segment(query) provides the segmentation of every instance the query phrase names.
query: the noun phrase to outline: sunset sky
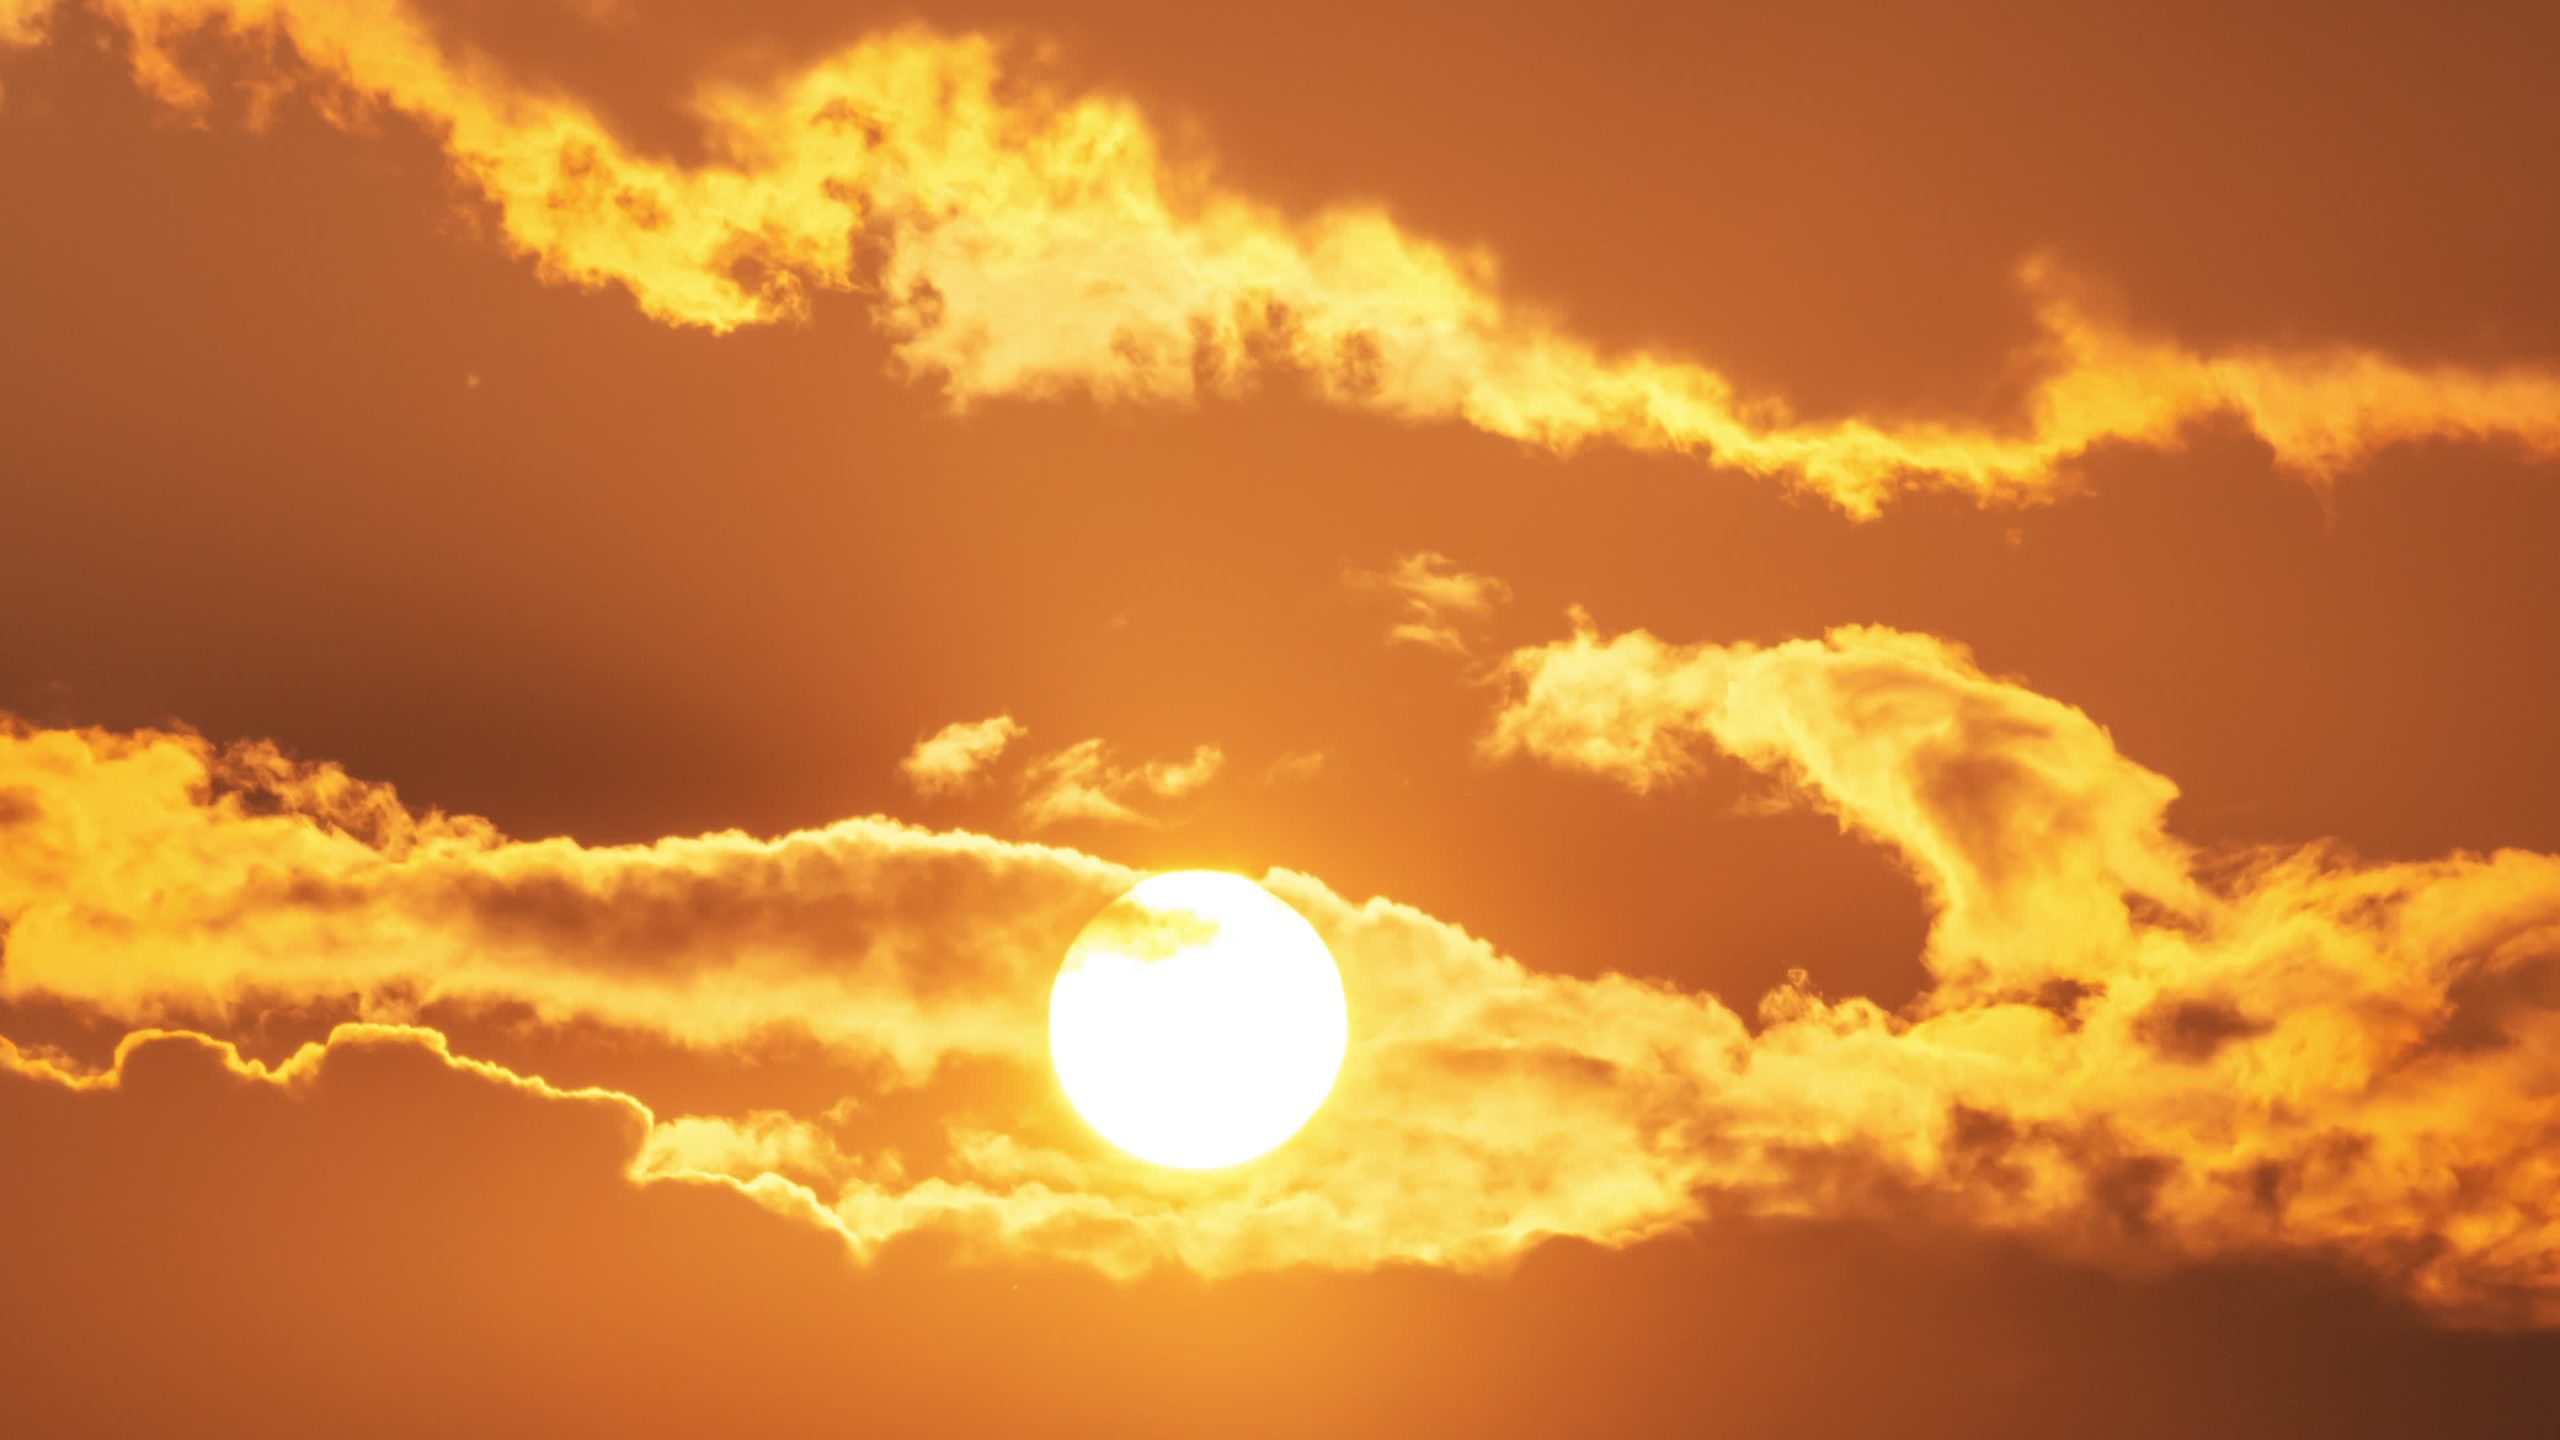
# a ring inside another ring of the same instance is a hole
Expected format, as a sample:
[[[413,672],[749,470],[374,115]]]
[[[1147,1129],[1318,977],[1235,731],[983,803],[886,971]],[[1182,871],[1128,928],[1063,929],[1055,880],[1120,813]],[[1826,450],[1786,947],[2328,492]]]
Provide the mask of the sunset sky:
[[[2519,1436],[2560,1435],[2560,8],[2522,4],[872,4],[763,0],[0,0],[0,1434]],[[1192,1172],[1124,1153],[1068,1100],[1050,1054],[1051,981],[1089,920],[1151,871],[1248,875],[1310,924],[1340,968],[1348,1049],[1315,1118],[1258,1159]]]

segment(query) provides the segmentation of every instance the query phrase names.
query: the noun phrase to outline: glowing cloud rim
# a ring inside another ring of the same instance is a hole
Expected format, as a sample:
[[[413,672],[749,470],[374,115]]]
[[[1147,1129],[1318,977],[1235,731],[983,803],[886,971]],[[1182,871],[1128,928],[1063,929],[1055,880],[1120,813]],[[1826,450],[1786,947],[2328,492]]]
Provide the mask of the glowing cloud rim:
[[[278,80],[315,86],[332,118],[383,107],[439,137],[457,173],[492,204],[500,231],[553,281],[624,288],[655,319],[720,331],[803,316],[815,292],[863,293],[905,373],[934,380],[954,405],[1000,396],[1196,401],[1287,378],[1336,404],[1411,421],[1451,421],[1559,453],[1594,443],[1704,458],[1730,470],[1783,478],[1862,518],[1906,490],[1946,490],[2002,504],[2050,499],[2073,488],[2072,461],[2106,444],[2174,447],[2197,421],[2236,418],[2291,472],[2327,480],[2387,446],[2426,440],[2505,443],[2536,459],[2560,455],[2560,376],[2545,368],[2411,364],[2369,347],[2196,349],[2113,321],[2048,257],[2019,270],[2039,330],[2023,424],[1869,418],[1805,421],[1694,359],[1646,352],[1611,354],[1501,292],[1494,260],[1418,237],[1372,207],[1291,216],[1168,157],[1148,116],[1126,99],[1062,94],[988,38],[906,29],[872,37],[756,88],[707,83],[690,100],[713,160],[691,167],[637,151],[576,97],[525,87],[488,56],[448,48],[403,0],[351,6],[316,0],[86,0],[128,39],[136,81],[169,105],[203,116],[212,98],[183,41],[216,32]],[[34,11],[0,18],[0,43],[33,44],[45,33]]]

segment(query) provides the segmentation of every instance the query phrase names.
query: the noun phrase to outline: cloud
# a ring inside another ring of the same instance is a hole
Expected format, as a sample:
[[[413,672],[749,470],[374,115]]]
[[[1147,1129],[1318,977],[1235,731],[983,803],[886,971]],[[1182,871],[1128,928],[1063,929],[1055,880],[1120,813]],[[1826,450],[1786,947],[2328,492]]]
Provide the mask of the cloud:
[[[1354,1269],[1407,1260],[1472,1268],[1503,1263],[1549,1234],[1626,1244],[1689,1219],[1707,1161],[1683,1140],[1702,1108],[1702,1063],[1741,1038],[1741,1025],[1713,1001],[1630,980],[1538,976],[1456,927],[1382,900],[1350,903],[1310,877],[1275,871],[1265,881],[1313,922],[1342,963],[1356,1034],[1340,1088],[1306,1132],[1273,1156],[1218,1175],[1176,1176],[1116,1156],[1062,1110],[1047,1070],[1044,999],[1067,942],[1137,874],[1075,851],[859,819],[765,840],[728,833],[611,847],[509,839],[481,820],[409,810],[391,790],[256,744],[217,746],[190,734],[8,729],[0,734],[0,791],[17,797],[0,832],[0,1001],[61,1003],[136,1025],[246,1026],[275,1007],[320,1005],[378,1024],[495,1006],[551,1025],[608,1024],[716,1055],[751,1056],[781,1035],[808,1038],[840,1061],[857,1144],[831,1151],[791,1117],[697,1118],[653,1151],[793,1201],[861,1255],[919,1231],[997,1252],[1071,1260],[1124,1275],[1171,1263],[1216,1275],[1302,1264]],[[903,1133],[862,1128],[890,1097],[927,1119]],[[1163,783],[1177,789],[1204,768],[1196,757]]]
[[[1035,830],[1075,822],[1140,825],[1161,823],[1142,806],[1189,796],[1210,782],[1224,766],[1221,747],[1202,743],[1187,759],[1124,764],[1114,758],[1111,745],[1099,738],[1088,738],[1028,761],[1021,769],[1020,783],[1024,796],[1018,813]],[[987,779],[1011,744],[1029,731],[1007,715],[971,722],[955,722],[917,743],[899,767],[918,793],[934,796],[970,789]]]
[[[34,46],[46,38],[49,22],[55,7],[55,0],[0,0],[0,48]]]
[[[1737,1221],[1620,1254],[1548,1245],[1496,1284],[1419,1268],[1384,1276],[1282,1272],[1203,1286],[1179,1271],[1120,1282],[1020,1253],[955,1264],[947,1247],[915,1243],[850,1266],[836,1238],[770,1184],[759,1193],[665,1157],[696,1131],[622,1093],[559,1087],[460,1057],[432,1030],[352,1025],[271,1066],[200,1033],[137,1034],[98,1075],[71,1075],[0,1048],[0,1125],[18,1183],[0,1186],[0,1231],[12,1237],[10,1303],[0,1309],[12,1424],[30,1434],[835,1436],[850,1417],[895,1434],[1366,1434],[1419,1416],[1469,1435],[1686,1433],[1706,1413],[1750,1435],[1874,1434],[1913,1412],[1982,1414],[1981,1436],[2163,1435],[2218,1413],[2243,1370],[2276,1435],[2500,1433],[2548,1408],[2551,1338],[2414,1334],[2397,1308],[2308,1268],[2225,1269],[2137,1285],[1938,1230]],[[794,1141],[774,1138],[749,1164],[795,1165]],[[1860,1354],[1862,1385],[1832,1383],[1842,1346]]]
[[[973,722],[955,721],[918,742],[898,766],[912,787],[922,794],[937,795],[970,788],[981,780],[985,771],[1002,755],[1010,743],[1028,732],[1008,715],[999,715]]]
[[[0,731],[0,792],[15,792],[17,821],[0,826],[0,922],[8,926],[0,995],[58,994],[133,1020],[218,1014],[268,998],[340,1000],[368,1019],[405,1020],[426,1004],[524,1004],[538,1020],[588,1019],[710,1048],[740,1046],[778,1025],[902,1074],[922,1075],[952,1055],[1037,1056],[1041,981],[1069,937],[1136,874],[1078,853],[861,818],[764,840],[729,832],[619,848],[508,839],[481,820],[408,810],[391,790],[256,744],[218,747],[186,734]]]
[[[241,56],[313,83],[334,118],[388,108],[441,139],[456,174],[487,199],[506,238],[554,282],[625,289],[651,317],[720,331],[804,316],[815,292],[865,294],[902,370],[937,384],[953,403],[1066,393],[1168,402],[1235,394],[1284,377],[1337,404],[1410,421],[1455,422],[1557,452],[1597,443],[1703,458],[1734,471],[1783,478],[1860,517],[1909,489],[1949,490],[1996,503],[2043,500],[2068,489],[2070,462],[2100,445],[2173,446],[2199,420],[2236,418],[2295,473],[2328,478],[2385,446],[2416,440],[2501,441],[2539,458],[2560,454],[2560,374],[2411,362],[2369,349],[2192,348],[2111,320],[2047,259],[2020,269],[2039,329],[2024,423],[1876,418],[1806,421],[1692,358],[1652,352],[1610,353],[1502,293],[1495,261],[1411,234],[1379,209],[1340,207],[1294,217],[1167,157],[1150,117],[1123,98],[1067,94],[989,39],[905,29],[871,37],[760,86],[705,82],[691,100],[708,159],[692,165],[631,145],[574,95],[513,82],[496,62],[444,38],[402,0],[358,8],[312,0],[87,0],[129,37],[137,82],[170,105],[201,111],[210,97],[189,39],[209,29],[238,37]]]
[[[570,1090],[453,1055],[432,1030],[350,1025],[270,1067],[202,1034],[139,1032],[120,1045],[111,1071],[79,1077],[28,1060],[0,1041],[0,1131],[43,1183],[5,1186],[0,1218],[20,1238],[5,1328],[20,1423],[39,1433],[144,1434],[186,1429],[297,1434],[529,1433],[601,1425],[619,1434],[666,1433],[656,1414],[705,1388],[697,1363],[727,1332],[788,1348],[763,1312],[778,1286],[735,1287],[738,1275],[831,1274],[829,1246],[816,1230],[774,1223],[730,1181],[658,1178],[637,1189],[634,1164],[653,1118],[637,1101],[608,1091]],[[506,1384],[420,1383],[422,1377],[513,1377]],[[120,1369],[111,1384],[98,1380],[102,1356]]]
[[[1263,774],[1264,783],[1270,785],[1298,784],[1312,781],[1323,775],[1329,763],[1329,753],[1321,748],[1284,753],[1273,760]]]
[[[1487,619],[1510,595],[1510,586],[1499,578],[1461,570],[1447,557],[1431,550],[1402,555],[1385,571],[1353,570],[1347,579],[1357,589],[1388,594],[1398,601],[1398,618],[1388,631],[1389,642],[1413,644],[1453,654],[1468,653],[1467,629]]]
[[[1155,819],[1135,806],[1145,801],[1179,799],[1207,785],[1224,766],[1223,750],[1213,744],[1201,744],[1183,761],[1152,761],[1130,767],[1112,760],[1110,747],[1100,739],[1086,739],[1035,761],[1026,772],[1022,816],[1037,829],[1076,821],[1124,824],[1154,824]]]
[[[1929,990],[1904,1014],[1820,995],[1808,976],[1763,1000],[1747,1067],[1715,1095],[1725,1145],[1760,1124],[1797,1126],[1793,1147],[1774,1133],[1724,1181],[1757,1171],[1771,1202],[1830,1208],[1788,1151],[1828,1176],[1905,1191],[1983,1224],[2208,1252],[2294,1244],[2349,1255],[2439,1306],[2548,1323],[2560,1313],[2560,1217],[2547,1138],[2560,1120],[2560,988],[2545,983],[2560,949],[2560,858],[2510,851],[2406,864],[2366,863],[2324,845],[2207,856],[2175,838],[2165,820],[2176,787],[2123,755],[2083,712],[1983,671],[1962,648],[1932,637],[1862,626],[1768,647],[1669,644],[1638,630],[1604,638],[1579,614],[1568,639],[1514,653],[1486,750],[1601,774],[1642,792],[1683,778],[1706,750],[1782,778],[1800,798],[1898,854],[1930,899]]]
[[[2085,714],[1983,672],[1955,645],[1861,627],[1767,648],[1680,645],[1589,630],[1512,656],[1490,748],[1660,785],[1706,747],[1778,775],[1853,831],[1894,847],[1931,898],[1930,991],[1902,1014],[1795,979],[1742,1019],[1712,997],[1627,977],[1538,973],[1444,921],[1380,899],[1351,904],[1311,877],[1275,870],[1265,882],[1312,921],[1343,964],[1354,1038],[1336,1094],[1296,1141],[1235,1171],[1176,1175],[1117,1157],[1063,1111],[1046,1074],[1041,998],[1069,937],[1135,875],[1072,851],[859,820],[763,841],[730,833],[611,848],[508,840],[481,821],[417,811],[332,767],[179,735],[15,730],[0,741],[0,923],[7,925],[0,1000],[67,1003],[143,1026],[183,1019],[215,1030],[279,1004],[331,1002],[377,1022],[479,1003],[648,1032],[712,1054],[753,1054],[761,1036],[803,1035],[844,1061],[845,1102],[810,1112],[683,1117],[643,1136],[650,1165],[728,1182],[869,1257],[907,1236],[1136,1275],[1168,1264],[1219,1276],[1284,1267],[1504,1266],[1551,1236],[1622,1247],[1708,1220],[1909,1216],[2115,1262],[2284,1252],[2343,1259],[2450,1316],[2548,1324],[2559,1312],[2549,1147],[2560,1074],[2560,859],[2517,853],[2364,865],[2324,847],[2204,857],[2167,831],[2168,782],[2124,758]]]

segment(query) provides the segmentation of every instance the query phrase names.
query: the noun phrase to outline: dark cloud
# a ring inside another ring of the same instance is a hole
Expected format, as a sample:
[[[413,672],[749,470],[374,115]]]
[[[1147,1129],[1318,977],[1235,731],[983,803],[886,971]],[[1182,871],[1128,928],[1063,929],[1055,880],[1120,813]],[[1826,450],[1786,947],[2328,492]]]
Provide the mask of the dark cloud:
[[[2162,1054],[2176,1060],[2200,1062],[2210,1059],[2227,1044],[2266,1033],[2271,1027],[2268,1022],[2247,1016],[2228,1002],[2181,999],[2160,1001],[2135,1020],[2136,1034]]]

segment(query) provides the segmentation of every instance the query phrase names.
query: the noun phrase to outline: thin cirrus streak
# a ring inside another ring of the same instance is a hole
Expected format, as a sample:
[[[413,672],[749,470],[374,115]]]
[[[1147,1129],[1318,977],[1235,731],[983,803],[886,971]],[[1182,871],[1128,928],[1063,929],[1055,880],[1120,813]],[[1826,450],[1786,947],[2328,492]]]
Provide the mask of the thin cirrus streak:
[[[2105,443],[2174,446],[2190,423],[2227,414],[2246,424],[2290,471],[2327,478],[2387,445],[2425,439],[2506,441],[2537,458],[2560,454],[2560,377],[2547,369],[2415,365],[2367,348],[2198,350],[2131,331],[2082,304],[2050,262],[2021,268],[2042,335],[2030,357],[2041,371],[2019,423],[1796,419],[1782,402],[1746,398],[1716,369],[1667,353],[1610,353],[1501,293],[1492,259],[1413,236],[1380,210],[1339,208],[1293,218],[1167,156],[1144,112],[1119,97],[1059,94],[1012,67],[992,40],[909,29],[870,38],[760,87],[706,84],[691,100],[715,161],[693,167],[638,152],[580,100],[516,84],[488,57],[444,47],[403,0],[86,0],[130,37],[136,79],[160,99],[192,110],[208,99],[178,42],[207,28],[291,44],[255,53],[427,127],[547,279],[620,287],[658,320],[722,331],[801,315],[812,291],[865,292],[903,370],[937,380],[952,401],[1083,392],[1105,399],[1197,400],[1285,373],[1336,403],[1415,421],[1452,421],[1558,452],[1594,443],[1705,457],[1734,470],[1786,479],[1863,518],[1906,489],[1947,489],[1987,501],[2028,502],[2059,492],[2070,460]],[[45,7],[0,9],[0,40],[33,41]]]
[[[1311,919],[1343,963],[1355,1038],[1336,1094],[1297,1140],[1233,1172],[1176,1175],[1119,1158],[1058,1115],[1045,1082],[1040,998],[1066,940],[1133,872],[1073,851],[862,820],[767,840],[725,834],[610,848],[509,840],[483,822],[412,811],[387,790],[255,745],[219,748],[186,734],[10,730],[0,741],[0,1001],[65,1003],[132,1024],[226,1028],[272,1005],[332,1002],[376,1025],[513,1004],[556,1026],[595,1022],[743,1058],[777,1034],[810,1037],[843,1062],[850,1108],[650,1119],[631,1131],[621,1161],[638,1181],[713,1179],[869,1252],[915,1232],[1125,1273],[1171,1263],[1213,1275],[1280,1266],[1501,1265],[1552,1235],[1620,1245],[1721,1214],[1924,1217],[2111,1260],[2291,1252],[2343,1258],[2457,1321],[2545,1324],[2560,1316],[2560,1170],[2547,1145],[2560,1105],[2560,858],[2518,852],[2365,865],[2323,848],[2205,858],[2166,829],[2172,783],[2124,758],[2088,715],[1982,670],[1956,645],[1865,627],[1770,647],[1687,645],[1584,629],[1510,656],[1489,749],[1653,786],[1688,773],[1703,748],[1764,771],[1904,859],[1930,904],[1929,991],[1899,1014],[1798,981],[1763,998],[1752,1025],[1710,996],[1614,974],[1585,978],[1533,971],[1448,923],[1380,899],[1351,904],[1309,876],[1274,871],[1267,882]],[[885,1093],[922,1095],[937,1133],[887,1146],[842,1123]],[[445,1046],[434,1034],[356,1029],[328,1047]],[[20,1054],[24,1084],[68,1085],[70,1070]],[[945,1084],[971,1063],[1010,1078],[992,1089]]]

